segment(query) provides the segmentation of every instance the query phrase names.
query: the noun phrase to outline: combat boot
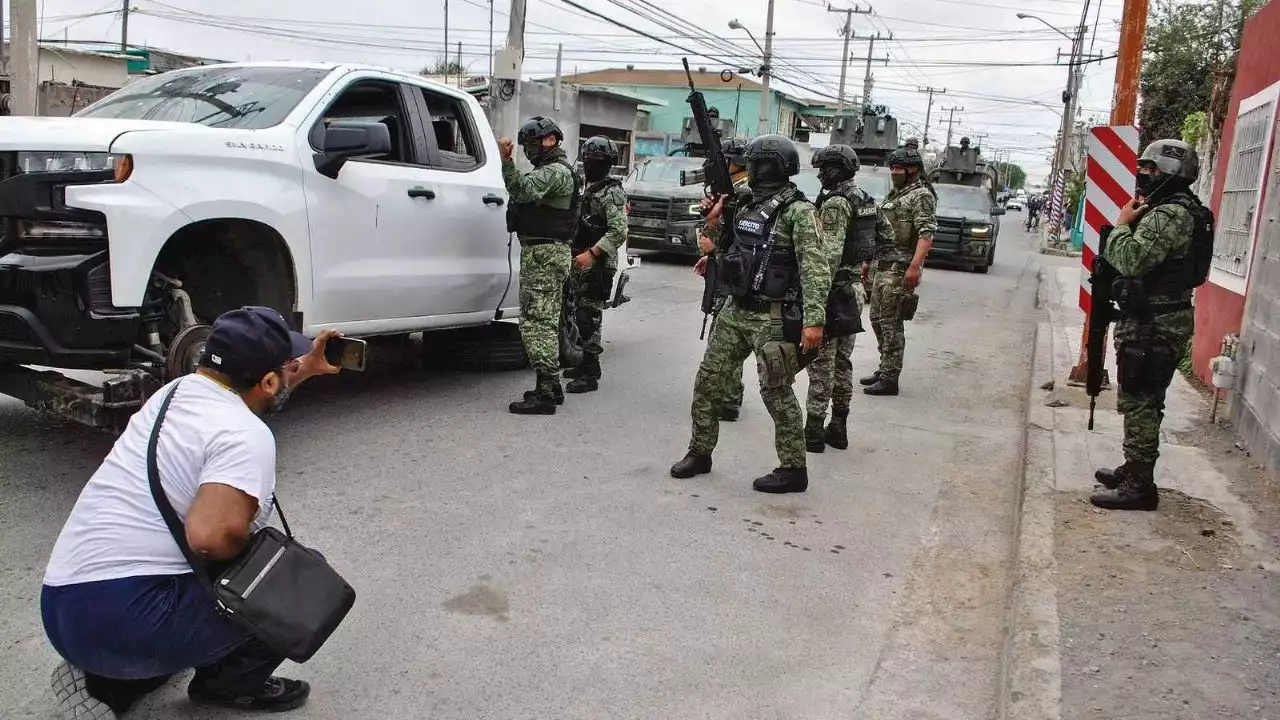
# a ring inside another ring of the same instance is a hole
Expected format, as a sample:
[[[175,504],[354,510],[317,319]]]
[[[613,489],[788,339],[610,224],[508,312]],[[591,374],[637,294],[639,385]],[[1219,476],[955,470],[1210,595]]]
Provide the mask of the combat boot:
[[[522,400],[510,404],[509,411],[514,414],[523,415],[554,415],[556,411],[556,403],[553,395],[543,391],[528,391]]]
[[[727,405],[722,407],[719,413],[719,420],[729,422],[734,422],[738,420],[740,415],[740,409],[737,407]]]
[[[551,386],[551,393],[555,405],[559,406],[564,404],[565,400],[565,392],[559,383],[557,383]],[[539,391],[535,390],[525,391],[524,396],[526,400],[534,395]]]
[[[672,477],[680,479],[687,479],[710,472],[712,468],[712,455],[696,453],[690,450],[686,456],[672,466],[670,472]]]
[[[897,381],[882,375],[878,378],[874,384],[864,388],[864,394],[875,396],[895,396],[899,394],[899,386]]]
[[[848,409],[841,410],[833,409],[832,418],[825,430],[825,443],[836,449],[842,450],[847,449],[849,444],[847,434],[847,421]]]
[[[875,384],[881,379],[881,371],[875,370],[872,375],[860,378],[859,383],[863,386],[870,386]]]
[[[822,417],[810,415],[807,419],[805,431],[806,450],[811,453],[820,453],[824,452],[826,445]]]
[[[779,467],[768,474],[755,480],[753,484],[753,489],[759,492],[775,494],[806,492],[808,485],[807,467],[791,468]]]
[[[1159,500],[1158,490],[1154,481],[1153,473],[1154,465],[1147,463],[1127,463],[1116,470],[1120,479],[1115,488],[1096,492],[1090,497],[1090,502],[1098,508],[1120,510],[1154,511],[1158,508]]]
[[[566,392],[576,394],[598,391],[598,381],[601,375],[598,356],[585,354],[582,362],[577,368],[572,380],[565,389]]]
[[[1113,469],[1107,468],[1100,468],[1096,470],[1094,476],[1096,481],[1108,489],[1114,489],[1118,487],[1127,468],[1128,462],[1120,466]]]

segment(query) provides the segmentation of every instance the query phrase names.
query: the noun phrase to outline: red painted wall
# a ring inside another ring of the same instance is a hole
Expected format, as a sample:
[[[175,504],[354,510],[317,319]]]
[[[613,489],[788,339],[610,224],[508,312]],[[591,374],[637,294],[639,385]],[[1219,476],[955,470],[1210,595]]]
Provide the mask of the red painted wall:
[[[1235,81],[1232,90],[1231,103],[1222,135],[1211,204],[1215,214],[1219,211],[1235,128],[1235,119],[1242,99],[1252,96],[1280,80],[1280,52],[1275,51],[1275,41],[1280,35],[1280,2],[1271,2],[1259,10],[1245,25]],[[1197,290],[1195,298],[1196,327],[1192,347],[1193,372],[1207,383],[1212,378],[1208,362],[1220,352],[1222,336],[1239,331],[1243,315],[1245,298],[1210,282]]]

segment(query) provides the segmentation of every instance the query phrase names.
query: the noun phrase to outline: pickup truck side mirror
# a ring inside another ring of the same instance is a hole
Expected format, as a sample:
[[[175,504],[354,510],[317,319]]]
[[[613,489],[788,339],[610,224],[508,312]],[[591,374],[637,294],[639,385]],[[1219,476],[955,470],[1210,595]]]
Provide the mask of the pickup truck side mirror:
[[[990,213],[993,216],[1001,216],[1006,214],[1006,208],[998,206],[993,206]]]
[[[390,129],[384,124],[373,122],[334,121],[326,127],[322,139],[322,149],[312,157],[318,172],[332,179],[336,179],[342,167],[348,159],[389,153],[391,149]]]

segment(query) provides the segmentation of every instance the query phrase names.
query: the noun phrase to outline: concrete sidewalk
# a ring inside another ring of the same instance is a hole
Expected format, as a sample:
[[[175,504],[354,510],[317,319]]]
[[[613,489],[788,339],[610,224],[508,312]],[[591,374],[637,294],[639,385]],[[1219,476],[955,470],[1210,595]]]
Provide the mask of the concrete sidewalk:
[[[1103,512],[1088,504],[1095,468],[1121,463],[1122,417],[1115,412],[1115,393],[1107,390],[1099,399],[1094,432],[1087,431],[1088,399],[1083,388],[1069,387],[1065,380],[1078,355],[1084,318],[1077,306],[1079,265],[1045,259],[1038,302],[1046,315],[1039,325],[1029,405],[1023,510],[1019,540],[1019,564],[1007,673],[1006,718],[1274,718],[1280,710],[1280,580],[1277,559],[1280,498],[1227,426],[1210,424],[1208,399],[1179,373],[1169,392],[1156,477],[1161,489],[1161,508],[1155,513]],[[1107,363],[1115,377],[1112,350]]]

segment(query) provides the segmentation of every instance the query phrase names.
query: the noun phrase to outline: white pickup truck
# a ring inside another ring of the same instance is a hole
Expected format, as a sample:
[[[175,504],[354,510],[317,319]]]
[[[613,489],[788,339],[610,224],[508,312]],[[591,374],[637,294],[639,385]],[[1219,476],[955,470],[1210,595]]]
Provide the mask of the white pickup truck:
[[[313,63],[252,63],[192,68],[140,80],[69,118],[0,118],[0,391],[93,426],[115,426],[166,378],[192,370],[215,316],[248,303],[275,307],[305,333],[333,326],[350,336],[402,335],[425,330],[427,346],[452,344],[472,356],[492,352],[495,366],[523,363],[516,327],[502,320],[518,316],[518,248],[505,228],[506,198],[496,141],[475,98],[419,77],[369,67]],[[90,385],[29,366],[113,371],[104,385]],[[614,305],[624,297],[615,285]]]

